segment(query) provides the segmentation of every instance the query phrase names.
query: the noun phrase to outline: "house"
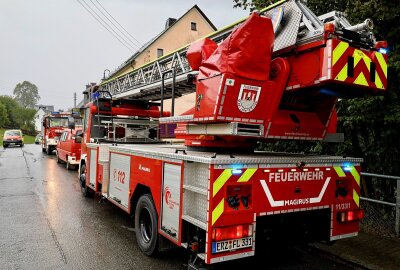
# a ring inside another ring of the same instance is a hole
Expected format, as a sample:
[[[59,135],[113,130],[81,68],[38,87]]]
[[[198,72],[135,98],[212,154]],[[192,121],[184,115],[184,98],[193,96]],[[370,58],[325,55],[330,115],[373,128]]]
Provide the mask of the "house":
[[[166,19],[165,28],[160,33],[144,45],[134,54],[107,77],[110,78],[117,77],[127,73],[139,67],[188,44],[217,30],[213,24],[198,6],[196,4],[178,19],[170,18]]]
[[[139,67],[156,59],[186,45],[210,34],[211,33],[216,31],[217,29],[214,25],[197,5],[195,5],[191,8],[178,19],[170,18],[166,19],[165,28],[160,33],[144,45],[134,54],[120,66],[109,75],[107,79],[120,76],[130,72]],[[175,102],[175,114],[178,115],[186,111],[194,106],[195,98],[195,92],[176,99]],[[171,108],[171,100],[165,100],[164,105],[167,111]]]
[[[44,115],[52,111],[54,111],[54,106],[52,105],[36,105],[35,108],[37,108],[37,112],[35,114],[33,120],[34,118],[35,130],[36,132],[40,132],[42,127],[42,119]]]

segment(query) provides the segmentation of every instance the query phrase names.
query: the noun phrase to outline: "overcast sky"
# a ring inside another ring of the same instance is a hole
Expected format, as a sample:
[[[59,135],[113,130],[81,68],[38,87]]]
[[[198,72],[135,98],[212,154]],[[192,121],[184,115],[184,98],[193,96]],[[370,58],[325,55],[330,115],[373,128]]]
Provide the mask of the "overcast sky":
[[[66,109],[73,106],[73,93],[78,92],[78,103],[82,98],[82,92],[86,84],[90,82],[99,82],[105,69],[113,70],[133,54],[122,45],[106,30],[79,4],[78,0],[0,0],[0,95],[11,95],[16,84],[25,80],[32,82],[38,86],[41,104],[54,105],[56,109]],[[228,25],[246,16],[247,12],[240,9],[233,9],[233,0],[146,0],[97,0],[130,34],[143,44],[163,30],[167,17],[179,18],[196,3],[214,24],[218,28]],[[96,0],[79,0],[84,1],[93,6]]]

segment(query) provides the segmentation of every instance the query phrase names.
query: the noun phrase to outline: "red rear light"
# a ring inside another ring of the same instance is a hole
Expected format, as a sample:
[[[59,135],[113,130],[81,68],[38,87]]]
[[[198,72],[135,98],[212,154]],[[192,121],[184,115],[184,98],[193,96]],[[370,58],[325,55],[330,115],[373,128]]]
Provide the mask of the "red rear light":
[[[231,239],[238,239],[250,236],[253,234],[252,225],[238,225],[234,226],[217,228],[214,228],[212,232],[212,240],[215,241],[219,241]]]
[[[364,210],[360,209],[356,210],[354,210],[343,212],[338,212],[337,215],[337,220],[342,223],[356,221],[360,220],[364,218]]]

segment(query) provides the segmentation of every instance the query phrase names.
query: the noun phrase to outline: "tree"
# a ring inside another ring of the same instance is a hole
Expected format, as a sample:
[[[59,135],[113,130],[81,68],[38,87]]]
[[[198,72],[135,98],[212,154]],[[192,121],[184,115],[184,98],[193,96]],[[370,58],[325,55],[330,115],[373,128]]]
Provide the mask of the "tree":
[[[17,113],[16,109],[20,106],[18,104],[12,97],[8,96],[0,96],[0,102],[4,105],[6,109],[7,117],[4,125],[5,127],[14,128],[18,128],[16,119],[17,117]]]
[[[40,98],[39,94],[38,93],[38,89],[36,85],[28,81],[23,81],[25,82],[19,83],[17,84],[13,92],[16,101],[24,108],[32,108],[36,105]]]
[[[0,100],[0,127],[4,127],[6,123],[8,120],[7,112],[6,107]]]
[[[18,129],[22,129],[31,133],[34,133],[34,127],[33,118],[36,112],[36,109],[25,108],[21,107],[12,97],[8,96],[0,96],[0,127],[13,128]]]

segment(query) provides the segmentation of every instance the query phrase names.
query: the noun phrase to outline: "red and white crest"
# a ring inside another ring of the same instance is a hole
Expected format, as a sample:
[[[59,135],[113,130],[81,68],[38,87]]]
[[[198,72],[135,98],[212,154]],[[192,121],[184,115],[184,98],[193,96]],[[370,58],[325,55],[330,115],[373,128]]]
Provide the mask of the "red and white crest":
[[[258,102],[260,95],[261,91],[261,87],[242,84],[239,93],[237,101],[237,104],[240,111],[243,112],[247,113],[252,111],[256,106]]]

